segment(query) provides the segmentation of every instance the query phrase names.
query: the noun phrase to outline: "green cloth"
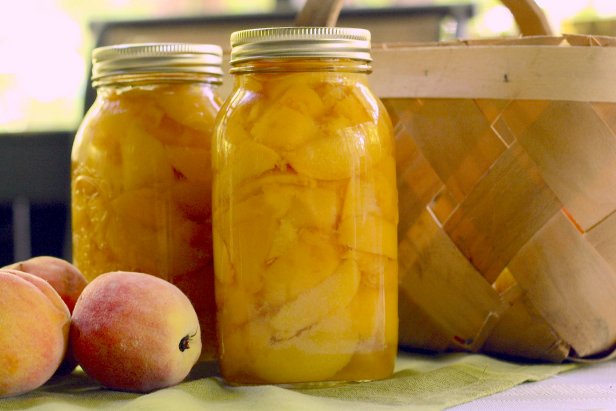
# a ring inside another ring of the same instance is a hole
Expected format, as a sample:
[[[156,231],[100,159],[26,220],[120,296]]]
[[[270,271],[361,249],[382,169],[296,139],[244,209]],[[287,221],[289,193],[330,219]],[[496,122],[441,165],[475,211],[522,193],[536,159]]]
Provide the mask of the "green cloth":
[[[223,382],[211,365],[199,363],[183,384],[142,395],[120,392],[103,389],[79,369],[68,377],[56,377],[39,389],[17,397],[0,399],[0,410],[30,409],[67,411],[78,410],[142,410],[146,411],[165,410],[248,410],[253,411],[268,410],[316,410],[320,411],[361,410],[439,410],[502,391],[527,381],[539,381],[576,366],[571,364],[559,365],[536,365],[508,362],[476,354],[419,355],[402,352],[398,358],[395,375],[385,380],[359,383],[314,384],[291,388],[270,385],[266,386],[229,386]]]

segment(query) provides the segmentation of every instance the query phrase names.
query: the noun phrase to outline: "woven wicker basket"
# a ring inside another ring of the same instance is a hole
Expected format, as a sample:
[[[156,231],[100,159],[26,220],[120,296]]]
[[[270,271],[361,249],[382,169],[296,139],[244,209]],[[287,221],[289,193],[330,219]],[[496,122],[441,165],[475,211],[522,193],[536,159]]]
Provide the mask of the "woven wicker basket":
[[[501,0],[512,12],[522,34],[534,37],[411,45],[375,45],[371,84],[391,114],[397,136],[397,170],[399,197],[400,345],[430,351],[461,350],[549,361],[599,361],[614,357],[616,341],[616,73],[616,38],[583,36],[552,37],[544,14],[532,0]],[[297,21],[301,25],[335,24],[342,0],[308,0]]]
[[[550,361],[601,359],[609,358],[616,342],[616,136],[616,39],[584,36],[537,37],[429,45],[376,47],[372,84],[390,112],[397,135],[399,204],[400,320],[400,343],[404,346],[433,351],[462,350]]]

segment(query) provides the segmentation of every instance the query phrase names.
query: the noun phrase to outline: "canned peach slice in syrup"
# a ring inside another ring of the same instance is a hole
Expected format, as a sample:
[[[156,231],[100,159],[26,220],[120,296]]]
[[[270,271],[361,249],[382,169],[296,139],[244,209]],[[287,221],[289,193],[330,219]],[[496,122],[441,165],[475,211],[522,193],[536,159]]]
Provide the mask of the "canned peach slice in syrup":
[[[214,282],[211,225],[211,144],[214,121],[222,102],[215,89],[221,82],[221,48],[213,45],[170,43],[147,43],[104,47],[93,50],[93,71],[92,82],[97,91],[97,98],[83,120],[75,139],[72,152],[72,225],[73,255],[76,266],[90,279],[109,271],[137,271],[155,275],[178,285],[191,300],[199,315],[203,345],[202,359],[215,359],[217,343],[215,321]]]
[[[213,147],[213,228],[216,293],[221,372],[227,381],[238,384],[289,383],[382,379],[392,374],[397,348],[397,226],[398,218],[393,133],[386,110],[371,91],[367,79],[370,68],[370,34],[367,30],[329,27],[292,27],[245,30],[231,34],[231,72],[234,77],[234,89],[223,105],[215,127]]]

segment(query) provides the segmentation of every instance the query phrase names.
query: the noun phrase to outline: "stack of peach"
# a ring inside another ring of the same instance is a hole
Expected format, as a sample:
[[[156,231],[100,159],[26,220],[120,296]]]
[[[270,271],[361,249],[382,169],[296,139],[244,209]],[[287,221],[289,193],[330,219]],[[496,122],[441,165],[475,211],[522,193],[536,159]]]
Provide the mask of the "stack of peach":
[[[214,184],[212,200],[215,277],[222,375],[231,381],[250,384],[386,378],[393,367],[397,344],[397,245],[396,241],[397,199],[391,125],[383,107],[372,96],[364,74],[297,72],[274,76],[267,72],[240,76],[244,92],[236,92],[219,118],[218,147],[213,158]]]
[[[205,343],[201,359],[214,359],[216,353],[214,283],[211,237],[210,200],[211,175],[210,166],[210,141],[215,117],[220,104],[208,85],[175,83],[150,87],[137,87],[112,91],[101,91],[105,96],[93,105],[78,132],[72,153],[72,224],[73,262],[89,280],[102,273],[120,270],[148,273],[164,279],[177,286],[188,296],[198,314]]]
[[[175,285],[151,275],[133,272],[112,272],[101,275],[89,283],[73,265],[61,259],[41,255],[0,269],[0,397],[17,395],[36,389],[45,383],[54,375],[71,373],[78,364],[93,378],[109,388],[128,391],[145,392],[176,384],[183,380],[198,359],[201,351],[201,341],[199,323],[195,311],[187,297]]]

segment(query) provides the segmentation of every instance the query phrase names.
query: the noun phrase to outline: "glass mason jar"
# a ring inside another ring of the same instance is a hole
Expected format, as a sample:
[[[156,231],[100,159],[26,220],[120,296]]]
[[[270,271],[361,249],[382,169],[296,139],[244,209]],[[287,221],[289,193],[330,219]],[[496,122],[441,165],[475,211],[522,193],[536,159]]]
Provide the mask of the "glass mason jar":
[[[370,70],[370,32],[361,29],[298,27],[248,30],[232,33],[231,72],[234,76],[234,90],[224,104],[215,126],[212,163],[214,170],[212,203],[216,293],[220,364],[223,377],[231,383],[248,384],[380,379],[391,375],[397,351],[397,196],[392,125],[385,109],[370,90],[366,77]]]
[[[199,316],[203,343],[202,359],[215,359],[217,340],[216,336],[211,222],[211,144],[214,121],[222,102],[215,92],[215,87],[221,83],[221,50],[218,46],[174,43],[153,43],[103,47],[93,50],[93,85],[97,91],[97,98],[84,118],[76,135],[72,151],[72,235],[74,264],[91,280],[102,273],[119,270],[144,272],[163,278],[176,285],[190,298]]]

